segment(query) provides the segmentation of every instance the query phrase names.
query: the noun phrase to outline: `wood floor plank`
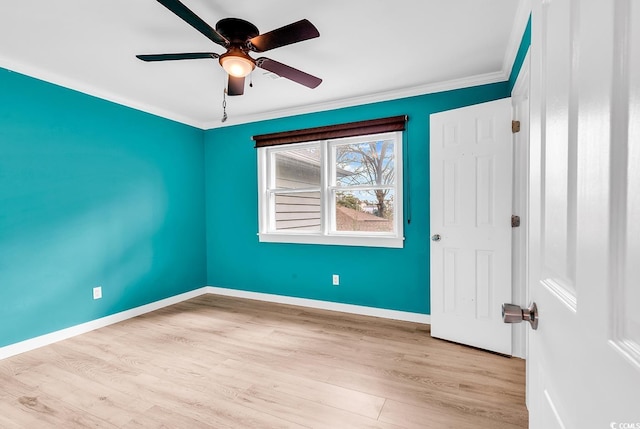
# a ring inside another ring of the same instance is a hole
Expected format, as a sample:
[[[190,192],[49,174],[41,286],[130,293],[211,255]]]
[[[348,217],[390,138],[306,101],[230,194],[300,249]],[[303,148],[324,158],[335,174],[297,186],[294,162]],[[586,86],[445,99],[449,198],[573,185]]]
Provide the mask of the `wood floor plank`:
[[[525,362],[432,338],[426,325],[213,295],[205,295],[113,325],[0,361],[0,428],[59,428],[92,427],[103,428],[347,428],[526,428],[528,416],[524,402]]]
[[[73,406],[60,399],[55,395],[49,394],[40,389],[40,384],[25,389],[22,384],[11,382],[3,386],[3,390],[8,393],[0,403],[0,411],[5,418],[9,418],[13,423],[17,423],[19,427],[28,428],[57,428],[61,427],[68,428],[84,428],[88,427],[109,428],[118,428],[108,422],[97,417],[87,411]]]
[[[496,403],[489,398],[470,397],[462,391],[445,391],[423,386],[410,385],[397,379],[391,379],[370,375],[359,374],[352,371],[335,369],[335,374],[328,381],[347,388],[370,393],[374,392],[389,399],[415,406],[435,406],[448,410],[452,418],[461,414],[485,417],[497,422],[505,422],[524,425],[526,428],[527,414],[524,402],[515,404],[509,403]]]
[[[226,364],[231,371],[253,380],[252,387],[258,386],[273,392],[279,392],[367,417],[377,419],[384,403],[385,398],[372,395],[350,389],[292,374],[286,367],[277,369],[255,363],[248,364],[240,361],[230,361]]]
[[[511,429],[522,428],[522,426],[494,420],[475,415],[470,415],[462,413],[455,416],[455,420],[450,413],[443,409],[425,404],[420,407],[397,402],[392,400],[387,400],[380,416],[380,421],[391,423],[407,429],[435,429],[469,427],[491,427],[497,429]]]
[[[171,411],[159,406],[154,406],[146,412],[137,415],[124,424],[118,427],[122,429],[139,429],[172,427],[194,429],[207,429],[211,428],[211,424],[192,418],[183,415],[175,409]],[[231,428],[231,426],[226,425],[224,426],[218,426],[222,429]],[[167,422],[171,422],[171,426],[167,425]]]
[[[255,386],[238,397],[244,405],[259,412],[272,414],[310,428],[325,429],[332,429],[339,428],[344,429],[353,428],[364,429],[369,428],[392,429],[399,429],[397,426],[351,413],[343,410],[305,399],[259,386]]]
[[[30,372],[21,374],[16,377],[25,383],[31,382],[38,385],[38,390],[46,394],[53,396],[76,408],[91,414],[118,427],[125,425],[131,420],[127,415],[131,410],[142,414],[154,406],[153,402],[116,390],[105,384],[86,377],[79,376],[54,365],[45,363],[34,367]]]

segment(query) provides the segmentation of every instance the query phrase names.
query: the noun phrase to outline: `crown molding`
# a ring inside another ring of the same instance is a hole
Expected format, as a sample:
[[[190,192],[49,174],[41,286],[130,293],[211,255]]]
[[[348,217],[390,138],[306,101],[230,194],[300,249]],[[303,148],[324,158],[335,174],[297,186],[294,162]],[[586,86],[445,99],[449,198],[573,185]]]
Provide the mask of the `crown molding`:
[[[203,124],[193,119],[168,110],[162,109],[121,96],[87,83],[27,64],[0,56],[0,67],[4,68],[9,71],[14,72],[52,84],[111,102],[140,111],[194,127],[204,129]]]
[[[224,123],[217,121],[208,121],[202,122],[168,110],[162,109],[109,92],[92,85],[20,62],[0,56],[0,67],[15,72],[88,95],[160,117],[205,130],[293,116],[387,101],[488,84],[502,82],[508,80],[511,67],[500,71],[463,78],[427,84],[344,99],[254,114],[231,117]],[[528,18],[527,13],[522,32]]]
[[[423,85],[351,98],[307,105],[288,109],[284,109],[249,115],[231,117],[224,123],[210,121],[203,124],[205,129],[213,129],[261,121],[319,112],[374,103],[399,99],[445,91],[501,82],[508,80],[509,76],[504,70],[470,77]]]
[[[519,0],[519,4],[517,9],[508,43],[503,62],[502,69],[508,80],[522,40],[523,34],[527,25],[529,17],[531,13],[531,0]]]

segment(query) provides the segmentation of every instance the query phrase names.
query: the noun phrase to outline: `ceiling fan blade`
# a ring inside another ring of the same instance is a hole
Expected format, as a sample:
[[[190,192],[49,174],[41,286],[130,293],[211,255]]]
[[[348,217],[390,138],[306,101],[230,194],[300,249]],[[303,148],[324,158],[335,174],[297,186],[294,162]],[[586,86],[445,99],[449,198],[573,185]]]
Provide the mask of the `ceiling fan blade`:
[[[319,37],[319,33],[316,27],[306,19],[299,21],[257,36],[249,40],[251,49],[256,52],[264,52],[276,48],[290,44],[314,38]]]
[[[293,81],[310,88],[316,88],[322,81],[322,79],[309,74],[284,64],[268,58],[262,57],[256,60],[256,65],[261,68]]]
[[[244,93],[245,79],[244,77],[235,77],[228,74],[228,83],[227,94],[230,96],[242,95]]]
[[[229,41],[194,13],[178,0],[156,0],[160,3],[212,41],[220,45],[225,47],[229,45]]]
[[[158,61],[183,60],[194,59],[202,59],[209,58],[214,59],[219,58],[219,55],[215,53],[175,53],[171,54],[159,54],[137,55],[135,56],[141,60],[149,62]]]

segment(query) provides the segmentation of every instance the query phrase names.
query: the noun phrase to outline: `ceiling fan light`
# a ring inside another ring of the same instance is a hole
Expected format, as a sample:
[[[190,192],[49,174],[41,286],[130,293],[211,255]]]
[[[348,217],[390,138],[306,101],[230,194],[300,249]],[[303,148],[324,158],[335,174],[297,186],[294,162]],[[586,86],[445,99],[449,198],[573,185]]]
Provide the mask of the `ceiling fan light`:
[[[228,74],[235,77],[244,77],[251,73],[255,67],[255,63],[249,59],[245,57],[231,54],[232,55],[225,55],[220,57],[219,61],[221,65]]]

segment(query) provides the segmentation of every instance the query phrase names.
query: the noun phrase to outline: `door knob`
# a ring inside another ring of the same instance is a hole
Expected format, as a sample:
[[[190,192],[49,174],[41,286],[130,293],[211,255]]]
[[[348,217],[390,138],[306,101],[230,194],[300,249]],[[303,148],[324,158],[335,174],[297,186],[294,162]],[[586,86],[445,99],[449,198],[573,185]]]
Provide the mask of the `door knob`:
[[[534,331],[538,326],[538,312],[536,303],[534,302],[528,308],[524,309],[517,305],[505,303],[502,306],[502,317],[504,323],[519,323],[523,321],[528,321]]]
[[[441,240],[441,236],[439,234],[435,234],[431,237],[432,241],[437,242]]]

